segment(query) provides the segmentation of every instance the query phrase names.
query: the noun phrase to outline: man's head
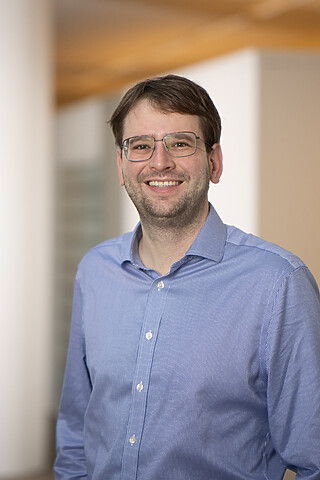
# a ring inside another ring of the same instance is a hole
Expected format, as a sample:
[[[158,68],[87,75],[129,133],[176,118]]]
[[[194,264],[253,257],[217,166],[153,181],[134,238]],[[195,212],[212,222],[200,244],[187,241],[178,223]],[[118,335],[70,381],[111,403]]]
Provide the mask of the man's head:
[[[124,122],[128,114],[140,100],[147,99],[154,107],[163,112],[168,113],[178,113],[198,116],[204,140],[209,145],[208,152],[211,145],[219,143],[221,134],[221,121],[217,110],[205,89],[186,78],[175,75],[167,75],[167,76],[152,78],[141,82],[132,87],[124,96],[111,118],[110,122],[117,145],[121,147],[123,139]]]
[[[138,210],[142,224],[165,229],[185,227],[203,224],[208,212],[208,195],[209,182],[218,183],[222,172],[222,154],[219,142],[221,130],[220,117],[207,92],[201,87],[183,77],[168,75],[139,83],[127,92],[116,109],[110,121],[118,147],[117,152],[118,173],[121,185],[125,186],[129,196]]]

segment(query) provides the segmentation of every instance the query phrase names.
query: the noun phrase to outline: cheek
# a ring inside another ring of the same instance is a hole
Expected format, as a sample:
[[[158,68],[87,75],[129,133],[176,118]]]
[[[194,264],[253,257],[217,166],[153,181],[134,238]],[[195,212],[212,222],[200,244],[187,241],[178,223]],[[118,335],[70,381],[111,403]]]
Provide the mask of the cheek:
[[[210,180],[211,170],[210,162],[208,161],[202,161],[204,162],[195,163],[194,167],[188,171],[189,174],[191,178],[195,178],[198,181],[202,179],[206,181],[206,182]]]
[[[128,163],[122,166],[121,172],[119,170],[118,172],[120,180],[121,181],[122,179],[122,185],[124,185],[124,183],[136,184],[144,182],[143,181],[143,174],[144,168],[140,164],[131,162],[130,164]],[[120,179],[120,175],[121,173],[121,178]]]

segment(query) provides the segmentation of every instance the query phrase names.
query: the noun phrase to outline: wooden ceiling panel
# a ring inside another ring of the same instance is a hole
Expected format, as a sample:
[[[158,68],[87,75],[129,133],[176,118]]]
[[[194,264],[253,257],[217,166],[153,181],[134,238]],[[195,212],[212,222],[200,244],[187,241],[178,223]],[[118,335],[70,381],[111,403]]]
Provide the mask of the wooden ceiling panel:
[[[318,0],[196,0],[87,0],[55,0],[56,12],[56,96],[58,105],[65,104],[87,96],[111,92],[139,79],[245,47],[312,49],[320,50],[320,5]]]

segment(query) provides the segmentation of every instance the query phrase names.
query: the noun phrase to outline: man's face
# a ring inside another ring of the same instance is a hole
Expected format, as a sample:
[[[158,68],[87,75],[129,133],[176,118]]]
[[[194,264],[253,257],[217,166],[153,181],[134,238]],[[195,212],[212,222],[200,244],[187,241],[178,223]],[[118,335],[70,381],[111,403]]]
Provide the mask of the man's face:
[[[121,185],[124,185],[129,196],[135,205],[142,221],[152,225],[167,227],[174,226],[185,226],[196,221],[204,221],[208,212],[208,205],[207,194],[210,180],[218,184],[222,169],[222,156],[220,146],[216,144],[210,155],[206,151],[205,144],[199,139],[196,154],[186,157],[173,157],[166,151],[162,142],[156,142],[156,148],[150,160],[131,163],[119,149],[117,156],[119,177]],[[160,140],[167,133],[180,132],[193,132],[198,136],[203,138],[198,117],[193,115],[185,115],[177,113],[165,113],[155,108],[146,100],[141,100],[129,113],[125,119],[123,139],[140,135],[148,135]]]

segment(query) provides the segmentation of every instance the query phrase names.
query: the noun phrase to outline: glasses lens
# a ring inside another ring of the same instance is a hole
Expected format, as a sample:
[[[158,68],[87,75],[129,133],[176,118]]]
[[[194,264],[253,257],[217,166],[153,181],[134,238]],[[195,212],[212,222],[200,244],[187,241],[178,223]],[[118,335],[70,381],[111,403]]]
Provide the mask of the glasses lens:
[[[128,159],[132,161],[141,161],[149,159],[152,155],[154,148],[154,140],[152,137],[144,136],[135,136],[137,137],[132,137],[125,141],[124,144],[125,151]]]
[[[191,156],[196,152],[197,146],[197,138],[195,132],[176,132],[165,135],[163,138],[164,145],[168,153],[173,156],[178,157]],[[156,140],[152,137],[146,136],[136,136],[124,140],[123,145],[127,159],[131,161],[142,161],[150,159],[155,149],[155,142],[160,140]]]
[[[164,138],[166,148],[171,155],[176,157],[193,155],[196,150],[196,135],[192,132],[175,132],[177,133],[167,134]]]

